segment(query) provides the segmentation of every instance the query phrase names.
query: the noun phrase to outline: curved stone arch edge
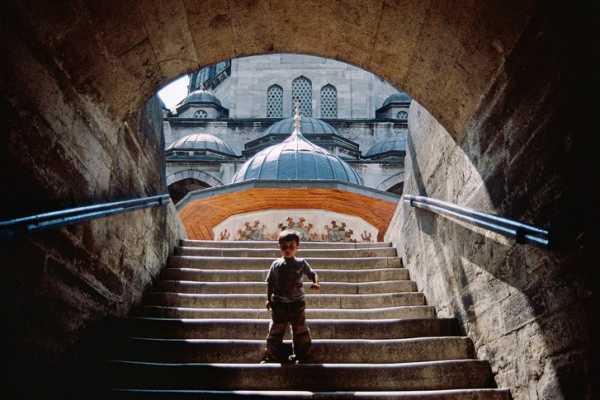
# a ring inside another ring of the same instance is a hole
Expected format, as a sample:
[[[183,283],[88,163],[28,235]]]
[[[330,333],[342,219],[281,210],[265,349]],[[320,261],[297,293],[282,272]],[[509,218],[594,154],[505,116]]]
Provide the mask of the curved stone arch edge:
[[[167,187],[174,183],[184,180],[184,179],[193,178],[207,183],[214,187],[217,186],[223,186],[223,183],[217,178],[203,171],[188,169],[173,173],[166,177]]]

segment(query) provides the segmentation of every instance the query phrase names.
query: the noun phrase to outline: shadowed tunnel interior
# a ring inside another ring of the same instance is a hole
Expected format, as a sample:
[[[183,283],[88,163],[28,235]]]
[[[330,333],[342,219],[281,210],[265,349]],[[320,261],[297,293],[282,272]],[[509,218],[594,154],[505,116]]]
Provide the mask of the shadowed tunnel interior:
[[[510,388],[514,399],[559,398],[591,398],[591,266],[583,262],[583,232],[581,144],[582,128],[572,119],[576,112],[576,86],[584,63],[580,27],[591,26],[594,11],[577,4],[567,7],[536,1],[485,2],[381,1],[344,2],[268,1],[126,1],[68,2],[10,1],[3,7],[1,44],[3,53],[0,108],[6,121],[0,148],[0,180],[3,196],[2,220],[45,211],[167,192],[156,90],[182,74],[218,61],[244,55],[282,52],[320,55],[357,65],[408,91],[418,103],[410,110],[409,123],[421,133],[409,139],[404,193],[425,195],[547,227],[556,234],[554,248],[543,250],[507,243],[441,219],[432,220],[400,202],[385,237],[395,243],[418,285],[441,313],[460,317],[462,328],[473,340],[479,356],[489,358],[497,385]],[[94,369],[81,368],[110,351],[114,320],[127,314],[159,272],[182,232],[172,204],[33,234],[2,244],[6,302],[3,313],[9,327],[9,348],[14,393],[27,399],[77,391],[94,384]]]

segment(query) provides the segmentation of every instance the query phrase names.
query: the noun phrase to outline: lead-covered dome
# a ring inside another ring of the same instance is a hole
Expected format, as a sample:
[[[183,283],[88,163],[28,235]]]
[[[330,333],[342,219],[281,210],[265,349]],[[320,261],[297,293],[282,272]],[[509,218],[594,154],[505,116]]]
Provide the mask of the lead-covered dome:
[[[193,103],[208,104],[213,104],[220,107],[221,103],[219,99],[215,96],[209,92],[205,90],[194,90],[180,103],[179,107],[185,104]]]
[[[400,155],[405,155],[406,149],[406,137],[401,137],[388,140],[382,140],[376,143],[369,149],[365,155],[366,158],[379,157],[385,156]]]
[[[299,118],[298,114],[295,118],[295,127],[290,136],[280,143],[265,148],[246,161],[232,179],[232,183],[256,179],[261,180],[334,180],[356,184],[362,184],[362,180],[358,173],[339,157],[330,153],[325,149],[312,143],[304,137],[300,130],[300,125],[304,131],[303,118]]]
[[[301,116],[302,134],[338,134],[334,127],[327,123],[316,118]],[[287,118],[273,124],[265,131],[264,135],[273,134],[281,134],[290,135],[294,130],[294,118]]]
[[[169,151],[186,151],[207,150],[228,156],[236,156],[235,152],[231,149],[232,148],[219,138],[213,135],[205,133],[198,133],[196,134],[191,134],[179,139],[168,146],[166,150]]]
[[[382,108],[392,104],[400,103],[405,105],[411,102],[412,99],[406,93],[402,92],[398,92],[387,97],[383,103]]]

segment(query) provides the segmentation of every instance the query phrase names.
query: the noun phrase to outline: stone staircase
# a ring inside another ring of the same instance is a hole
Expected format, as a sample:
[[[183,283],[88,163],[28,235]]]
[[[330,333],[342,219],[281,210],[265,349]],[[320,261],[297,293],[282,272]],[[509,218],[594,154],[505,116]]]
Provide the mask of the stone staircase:
[[[260,364],[271,314],[263,307],[266,296],[265,276],[272,259],[279,256],[276,242],[261,242],[198,241],[184,240],[170,259],[157,284],[145,297],[143,304],[127,322],[128,336],[109,366],[112,389],[110,398],[141,399],[445,399],[510,399],[508,390],[495,389],[488,362],[476,359],[471,339],[459,335],[456,319],[436,318],[435,310],[417,289],[390,243],[303,242],[298,256],[307,258],[320,277],[322,289],[318,292],[306,288],[307,317],[313,340],[312,353],[313,363],[301,365]]]

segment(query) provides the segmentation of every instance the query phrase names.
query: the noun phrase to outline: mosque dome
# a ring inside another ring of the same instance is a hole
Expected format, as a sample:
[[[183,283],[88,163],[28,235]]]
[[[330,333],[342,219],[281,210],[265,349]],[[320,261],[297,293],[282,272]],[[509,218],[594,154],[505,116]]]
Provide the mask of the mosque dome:
[[[333,126],[319,119],[305,116],[301,116],[302,134],[337,134],[337,132]],[[294,130],[294,118],[287,118],[273,124],[265,131],[264,135],[273,134],[281,134],[290,135]]]
[[[382,108],[395,103],[410,103],[412,99],[406,93],[402,92],[398,92],[387,97],[383,103]]]
[[[190,93],[180,104],[180,106],[190,103],[204,103],[213,104],[220,107],[221,103],[219,99],[215,96],[209,92],[205,90],[195,90]]]
[[[391,153],[400,153],[404,154],[406,150],[406,137],[401,137],[390,140],[382,140],[374,144],[367,152],[364,157],[369,158]]]
[[[208,150],[228,156],[236,156],[235,152],[231,149],[232,148],[219,138],[213,135],[205,133],[194,134],[188,135],[174,142],[167,147],[166,151],[178,150],[185,151]]]
[[[265,148],[246,161],[232,179],[232,183],[256,179],[261,180],[271,179],[276,180],[334,180],[356,184],[362,184],[362,180],[357,172],[338,156],[332,154],[325,149],[314,144],[305,138],[300,129],[304,130],[304,117],[295,116],[295,128],[283,142]]]

